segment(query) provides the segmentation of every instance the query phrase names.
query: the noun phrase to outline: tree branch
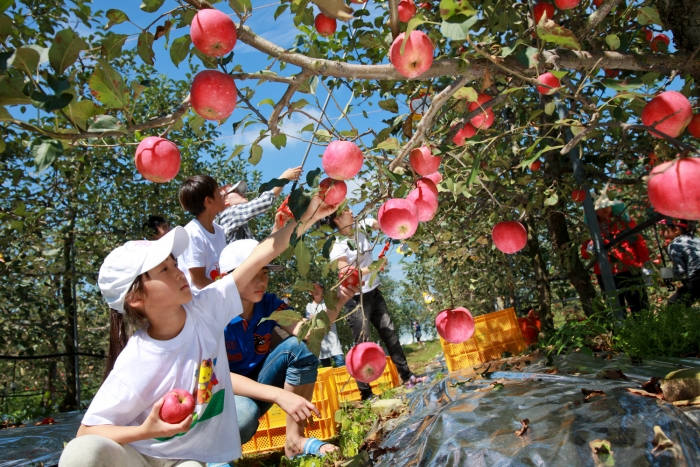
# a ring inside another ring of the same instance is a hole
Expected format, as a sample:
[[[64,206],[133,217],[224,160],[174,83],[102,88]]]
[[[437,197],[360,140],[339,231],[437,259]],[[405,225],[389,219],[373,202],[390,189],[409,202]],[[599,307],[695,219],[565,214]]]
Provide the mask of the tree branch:
[[[271,132],[271,136],[275,136],[279,134],[279,130],[278,125],[280,114],[289,103],[291,99],[297,90],[309,77],[313,76],[313,73],[305,70],[294,77],[293,82],[288,87],[281,99],[276,103],[268,122],[268,126]]]
[[[230,74],[231,78],[239,80],[254,79],[265,81],[282,83],[289,84],[293,82],[294,77],[289,77],[279,76],[274,74],[268,73],[234,73]]]
[[[590,15],[588,20],[585,26],[588,31],[585,35],[589,37],[593,35],[595,29],[600,22],[608,15],[611,10],[619,4],[623,0],[606,0],[595,12]]]

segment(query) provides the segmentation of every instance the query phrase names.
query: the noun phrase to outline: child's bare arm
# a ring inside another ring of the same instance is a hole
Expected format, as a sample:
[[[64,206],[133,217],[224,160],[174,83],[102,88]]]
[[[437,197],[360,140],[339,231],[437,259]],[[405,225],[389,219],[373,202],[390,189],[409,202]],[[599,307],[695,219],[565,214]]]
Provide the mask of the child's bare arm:
[[[141,426],[134,426],[96,425],[95,426],[81,425],[77,433],[77,437],[91,434],[101,436],[112,440],[120,444],[126,444],[147,439],[163,437],[169,437],[189,430],[193,419],[191,414],[184,421],[178,424],[170,424],[161,420],[159,415],[163,402],[163,398],[155,404],[147,418]]]

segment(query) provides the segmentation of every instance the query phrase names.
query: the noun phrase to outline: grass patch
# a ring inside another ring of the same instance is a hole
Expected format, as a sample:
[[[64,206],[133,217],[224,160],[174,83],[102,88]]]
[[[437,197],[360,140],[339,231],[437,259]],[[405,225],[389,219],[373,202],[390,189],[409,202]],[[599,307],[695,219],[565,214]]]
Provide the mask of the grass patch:
[[[408,344],[402,346],[410,368],[413,373],[420,374],[424,373],[428,362],[429,362],[435,358],[435,356],[442,353],[442,348],[439,339],[425,342],[425,346],[418,347],[417,343]]]

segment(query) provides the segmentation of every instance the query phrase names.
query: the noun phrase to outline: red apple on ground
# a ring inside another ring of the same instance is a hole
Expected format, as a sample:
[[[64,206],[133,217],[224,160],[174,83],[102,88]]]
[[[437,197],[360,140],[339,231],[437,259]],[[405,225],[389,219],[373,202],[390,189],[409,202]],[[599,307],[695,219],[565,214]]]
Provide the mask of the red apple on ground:
[[[409,193],[406,199],[414,204],[417,210],[417,217],[419,222],[427,222],[433,219],[438,209],[438,202],[437,197],[429,188],[423,187],[417,187]]]
[[[664,34],[659,34],[652,39],[650,45],[651,49],[655,52],[659,52],[659,46],[662,42],[667,48],[670,44],[670,40],[669,37]]]
[[[698,113],[693,116],[690,123],[688,124],[687,129],[692,137],[700,139],[700,113]]]
[[[441,161],[441,156],[433,156],[429,147],[422,146],[412,150],[409,155],[409,162],[414,171],[420,175],[427,175],[436,172],[440,165]]]
[[[554,14],[555,10],[554,6],[550,3],[545,1],[539,1],[533,8],[535,21],[538,25],[543,16],[545,16],[549,19],[553,19]]]
[[[557,90],[561,85],[559,79],[551,73],[548,72],[543,74],[538,77],[538,81],[544,85],[538,85],[537,88],[538,92],[545,95],[551,95],[557,92]]]
[[[542,164],[542,162],[541,160],[537,160],[533,162],[530,167],[531,171],[537,171],[541,168]]]
[[[191,39],[194,45],[198,50],[206,55],[214,57],[220,57],[225,55],[232,51],[237,41],[237,33],[235,24],[229,16],[219,10],[209,8],[199,10],[192,20],[190,33]]]
[[[687,98],[682,94],[676,91],[665,91],[652,99],[643,109],[641,117],[643,125],[651,127],[656,123],[655,129],[662,133],[675,138],[682,134],[686,127],[693,118],[692,107]],[[654,137],[663,137],[655,131],[649,131]]]
[[[647,189],[649,199],[655,210],[664,215],[676,218],[692,220],[700,220],[700,158],[690,157],[677,159],[660,164],[653,169],[649,176]]]
[[[445,309],[438,314],[435,321],[436,328],[441,338],[453,344],[458,344],[466,341],[473,336],[475,329],[474,319],[468,309],[462,307],[458,307],[453,309]]]
[[[558,8],[564,10],[568,9],[572,9],[578,6],[579,5],[581,0],[554,0],[557,7]]]
[[[328,17],[323,14],[324,13],[319,13],[315,18],[314,24],[316,29],[319,34],[325,37],[332,36],[336,32],[337,26],[337,19]]]
[[[395,239],[405,239],[411,237],[417,229],[418,225],[418,214],[416,206],[411,202],[405,199],[397,198],[393,198],[385,202],[380,208],[378,212],[378,223],[383,232],[389,237]]]
[[[400,33],[393,42],[390,51],[390,60],[395,69],[402,75],[408,78],[414,78],[422,74],[430,68],[433,62],[434,47],[429,37],[421,31],[413,30],[410,34],[405,46],[403,55],[401,52],[401,47],[406,33]]]
[[[436,185],[434,181],[429,177],[431,176],[427,176],[418,179],[415,183],[416,185],[416,189],[423,188],[427,189],[433,193],[437,197],[439,193]],[[439,176],[439,172],[434,173]],[[433,173],[429,175],[434,175]],[[440,179],[441,181],[441,176]]]
[[[475,128],[484,130],[489,128],[493,124],[495,116],[492,108],[488,108],[478,115],[470,120],[470,122]],[[478,95],[477,101],[469,104],[468,109],[468,114],[479,109],[481,105],[491,100],[493,97],[483,93]]]
[[[324,152],[322,159],[322,163],[325,173],[331,178],[337,180],[347,180],[355,177],[362,167],[364,159],[362,152],[354,142],[337,140],[330,143]]]
[[[476,135],[477,131],[475,127],[470,123],[466,123],[454,136],[452,140],[454,144],[461,147],[465,145],[466,140]]]
[[[345,287],[353,286],[360,287],[360,279],[359,272],[354,266],[349,266],[343,270],[338,272],[338,279],[342,280],[341,285]]]
[[[341,203],[345,198],[347,194],[347,186],[345,182],[341,180],[335,180],[330,178],[326,178],[320,182],[319,187],[320,188],[319,195],[323,201],[325,203],[329,205],[336,205]]]
[[[147,180],[158,183],[164,183],[173,179],[179,171],[181,160],[180,152],[177,146],[169,140],[154,136],[150,136],[141,141],[136,150],[134,161],[138,172]]]
[[[237,100],[237,89],[233,78],[229,75],[216,70],[205,70],[198,73],[195,77],[192,84],[190,94],[190,102],[195,112],[200,116],[208,120],[222,120],[230,116],[235,109]]]
[[[586,190],[581,189],[577,189],[572,191],[572,200],[578,203],[582,203],[585,199],[587,194]]]
[[[416,6],[413,0],[401,0],[398,5],[398,15],[399,21],[406,23],[416,14]]]
[[[496,224],[492,230],[492,236],[494,244],[499,250],[507,254],[513,254],[524,248],[527,242],[527,233],[525,227],[520,223],[516,221],[504,221]]]
[[[172,424],[178,424],[184,420],[193,413],[195,406],[195,400],[191,393],[183,389],[173,389],[165,395],[163,404],[160,410],[159,416],[164,422]]]
[[[427,175],[424,177],[433,181],[433,183],[434,183],[436,187],[443,179],[442,175],[439,172],[435,172],[435,173]]]
[[[366,342],[355,345],[348,353],[346,359],[346,366],[349,374],[358,381],[368,383],[376,380],[382,375],[386,366],[386,355],[381,347],[375,343],[371,342]]]

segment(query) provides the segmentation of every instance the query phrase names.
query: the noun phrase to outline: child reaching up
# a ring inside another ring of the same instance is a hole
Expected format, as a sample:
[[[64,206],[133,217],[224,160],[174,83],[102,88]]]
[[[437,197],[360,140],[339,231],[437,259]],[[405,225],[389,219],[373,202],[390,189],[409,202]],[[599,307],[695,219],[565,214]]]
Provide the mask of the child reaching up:
[[[110,253],[101,266],[98,280],[100,288],[111,309],[110,350],[106,378],[84,416],[76,438],[67,445],[59,462],[59,467],[201,466],[206,462],[227,462],[240,456],[241,450],[232,384],[229,376],[223,328],[235,317],[243,312],[239,290],[244,290],[262,268],[286,249],[293,231],[300,235],[320,219],[334,211],[337,207],[324,205],[315,196],[299,223],[294,220],[259,244],[247,259],[228,276],[193,295],[183,272],[178,269],[175,258],[187,248],[189,240],[184,228],[177,227],[159,240],[128,242]],[[195,399],[194,413],[178,424],[169,424],[160,419],[165,394],[177,388],[191,392]],[[296,398],[295,415],[302,421],[313,412],[321,416],[313,404],[293,394]],[[123,322],[124,315],[139,328],[127,341]]]

